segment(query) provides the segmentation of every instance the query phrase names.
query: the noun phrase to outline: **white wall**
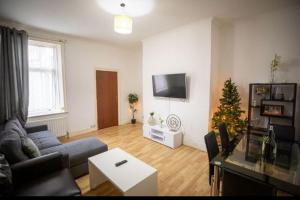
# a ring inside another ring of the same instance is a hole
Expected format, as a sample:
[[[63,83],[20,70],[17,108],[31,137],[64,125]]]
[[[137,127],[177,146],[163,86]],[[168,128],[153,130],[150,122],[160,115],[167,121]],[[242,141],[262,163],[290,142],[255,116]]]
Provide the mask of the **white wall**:
[[[135,50],[122,49],[111,46],[80,39],[68,39],[65,49],[66,77],[67,94],[69,117],[69,124],[70,132],[76,132],[91,128],[92,126],[97,124],[96,89],[95,75],[96,69],[110,70],[118,72],[119,105],[119,123],[122,124],[129,123],[131,117],[127,99],[128,93],[135,92],[141,96],[141,80],[139,77],[141,76],[139,59],[141,59],[139,51]],[[137,119],[141,122],[141,114],[138,114]],[[140,109],[138,113],[142,113]]]
[[[300,6],[278,10],[251,18],[241,19],[231,24],[224,24],[220,29],[222,37],[220,42],[222,55],[220,57],[220,64],[217,77],[218,75],[219,84],[222,84],[226,78],[232,77],[239,87],[239,90],[242,97],[242,107],[247,111],[248,101],[248,93],[249,83],[260,82],[268,82],[270,75],[269,71],[271,61],[276,53],[282,56],[282,68],[279,72],[279,77],[278,81],[296,82],[300,84],[300,16]],[[297,132],[300,132],[299,122],[300,118],[300,90],[298,87],[298,98],[296,124],[297,126]],[[300,140],[300,135],[297,136]],[[218,98],[221,93],[219,93]]]
[[[209,118],[210,116],[209,125],[209,130],[213,129],[212,128],[212,124],[211,117],[212,119],[214,113],[217,109],[217,107],[219,99],[219,93],[222,89],[222,83],[219,81],[222,80],[219,76],[220,76],[220,62],[222,53],[221,50],[222,45],[221,42],[221,34],[220,27],[221,25],[219,21],[213,18],[212,22],[212,26],[211,31],[212,29],[211,38],[211,78],[210,82],[211,82],[210,107],[210,111]]]
[[[204,140],[204,135],[208,133],[208,128],[210,101],[210,81],[211,59],[211,18],[206,20],[198,21],[148,38],[143,41],[143,94],[144,120],[146,124],[150,112],[155,111],[157,120],[160,116],[165,119],[170,114],[177,114],[181,119],[184,131],[184,144],[206,151]],[[168,74],[170,73],[187,73],[189,80],[189,99],[186,101],[163,99],[165,98],[154,98],[152,90],[152,75],[161,74]]]
[[[20,24],[2,20],[0,20],[0,24],[26,30],[31,35],[45,39],[56,40],[66,40],[64,52],[65,58],[65,81],[69,132],[75,134],[93,130],[97,125],[96,88],[96,69],[111,70],[118,71],[119,107],[119,124],[129,123],[131,118],[127,97],[129,93],[134,92],[138,94],[142,98],[142,71],[142,51],[141,47],[131,48],[127,48],[110,44],[103,42],[76,37],[57,33],[49,32]],[[137,121],[142,122],[142,100],[138,106]],[[44,119],[48,116],[35,118],[34,120]],[[51,118],[57,116],[50,116]]]

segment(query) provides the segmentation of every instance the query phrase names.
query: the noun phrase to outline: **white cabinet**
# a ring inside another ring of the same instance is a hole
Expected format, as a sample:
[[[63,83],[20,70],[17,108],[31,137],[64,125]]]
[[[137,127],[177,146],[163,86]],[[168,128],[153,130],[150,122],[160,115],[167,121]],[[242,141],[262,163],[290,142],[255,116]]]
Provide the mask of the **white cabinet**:
[[[171,131],[166,127],[161,128],[159,125],[153,126],[148,125],[144,125],[143,130],[143,136],[147,138],[162,144],[175,149],[176,148],[182,145],[182,131],[175,131],[177,132]]]

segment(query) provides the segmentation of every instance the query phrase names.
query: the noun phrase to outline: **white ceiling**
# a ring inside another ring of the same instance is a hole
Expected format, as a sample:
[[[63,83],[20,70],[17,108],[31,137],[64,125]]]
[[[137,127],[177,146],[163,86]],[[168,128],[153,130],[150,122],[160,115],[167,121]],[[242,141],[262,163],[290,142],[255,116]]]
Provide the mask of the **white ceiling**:
[[[210,17],[216,17],[227,20],[231,20],[255,15],[292,5],[299,3],[299,0],[0,0],[0,17],[20,23],[47,30],[93,39],[110,42],[122,45],[133,45],[147,37],[166,30],[200,19]],[[113,31],[113,14],[119,11],[113,8],[119,5],[122,1],[126,3],[127,11],[134,16],[134,21],[133,34],[129,35],[119,35]],[[141,15],[147,13],[149,14]]]

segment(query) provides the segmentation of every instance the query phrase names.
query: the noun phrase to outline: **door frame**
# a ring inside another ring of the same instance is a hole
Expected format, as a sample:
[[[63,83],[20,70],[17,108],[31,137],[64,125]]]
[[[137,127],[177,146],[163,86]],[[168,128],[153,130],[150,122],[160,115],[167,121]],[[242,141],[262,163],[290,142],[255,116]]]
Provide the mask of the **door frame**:
[[[98,116],[97,93],[97,86],[96,88],[97,82],[96,75],[97,71],[115,72],[117,73],[117,80],[118,102],[118,125],[120,125],[120,118],[121,120],[120,113],[121,115],[120,102],[120,70],[117,68],[113,68],[107,67],[109,68],[99,67],[95,67],[94,72],[94,84],[95,90],[94,88],[95,94],[95,110],[96,110],[95,114],[95,118],[96,130],[99,130],[98,123]]]

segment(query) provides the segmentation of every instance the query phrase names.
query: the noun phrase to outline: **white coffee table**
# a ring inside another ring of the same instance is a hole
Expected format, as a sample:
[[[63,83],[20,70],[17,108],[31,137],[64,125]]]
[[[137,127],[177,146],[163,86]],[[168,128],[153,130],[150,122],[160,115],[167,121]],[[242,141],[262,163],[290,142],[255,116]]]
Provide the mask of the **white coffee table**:
[[[124,196],[154,196],[158,195],[157,180],[157,170],[138,159],[126,152],[118,148],[113,149],[95,156],[88,158],[89,173],[90,181],[90,188],[94,189],[101,184],[107,181],[109,181],[113,184],[122,192]],[[123,160],[127,160],[128,162],[118,167],[115,166],[115,162],[116,163]]]

